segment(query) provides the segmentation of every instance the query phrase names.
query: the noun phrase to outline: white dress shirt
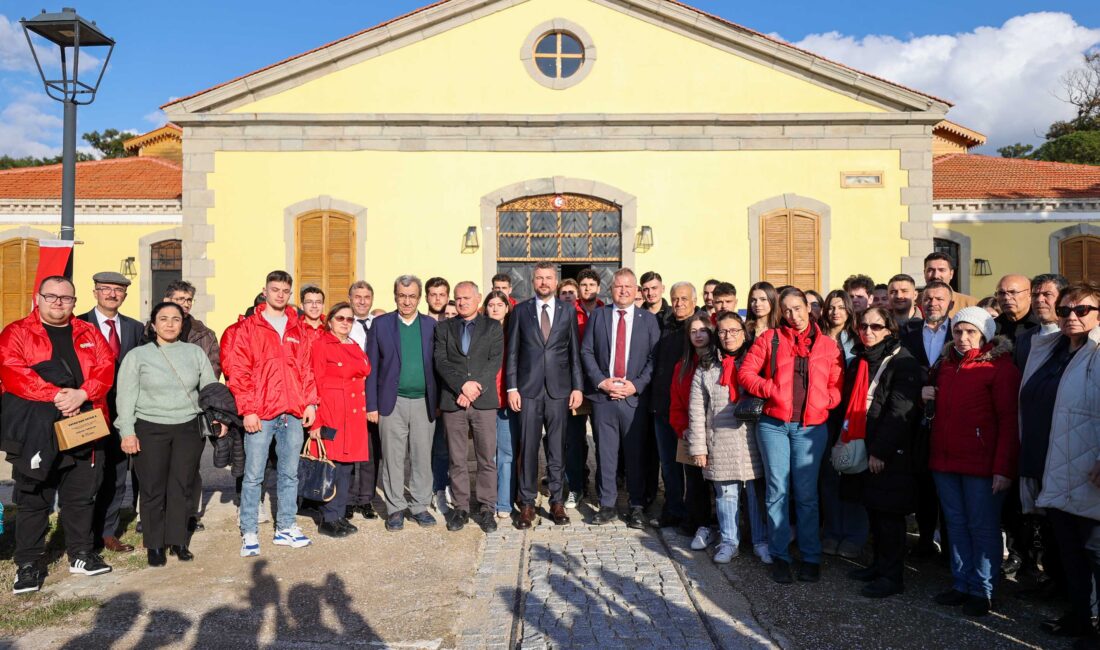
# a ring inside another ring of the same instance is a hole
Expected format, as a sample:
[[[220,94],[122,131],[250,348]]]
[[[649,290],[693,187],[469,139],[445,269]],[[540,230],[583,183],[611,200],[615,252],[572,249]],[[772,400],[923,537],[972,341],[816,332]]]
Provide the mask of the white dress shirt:
[[[625,356],[624,369],[629,367],[630,348],[632,332],[633,317],[635,313],[635,307],[632,305],[628,307],[622,308],[612,304],[612,314],[611,341],[609,363],[608,367],[610,376],[614,376],[615,368],[615,354],[617,342],[617,334],[620,319],[625,319],[626,327]],[[620,315],[619,310],[625,310],[625,315]]]
[[[349,334],[349,338],[356,342],[361,348],[365,349],[367,337],[367,332],[363,329],[363,325],[358,321],[365,320],[368,331],[372,325],[374,317],[373,315],[369,315],[362,319],[357,317]]]
[[[104,315],[97,307],[94,309],[99,329],[105,340],[109,341],[111,328],[107,323],[108,320],[114,320],[114,324],[115,330],[121,345],[121,323],[118,315],[111,317]]]

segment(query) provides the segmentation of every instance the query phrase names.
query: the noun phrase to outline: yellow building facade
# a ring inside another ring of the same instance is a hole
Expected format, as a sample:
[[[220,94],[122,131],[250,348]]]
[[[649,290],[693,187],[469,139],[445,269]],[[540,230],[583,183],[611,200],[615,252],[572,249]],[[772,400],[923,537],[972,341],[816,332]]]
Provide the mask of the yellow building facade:
[[[195,312],[218,330],[250,305],[268,270],[283,268],[338,295],[352,278],[366,278],[377,287],[376,305],[390,309],[389,284],[402,273],[476,280],[484,287],[495,272],[510,272],[521,296],[529,267],[543,258],[558,262],[565,276],[591,264],[607,275],[619,265],[661,272],[667,283],[720,277],[743,289],[758,279],[827,291],[855,272],[884,279],[898,272],[919,273],[922,257],[932,250],[932,132],[950,106],[942,100],[863,74],[679,4],[632,0],[448,0],[163,107],[183,131],[182,274],[200,288]]]

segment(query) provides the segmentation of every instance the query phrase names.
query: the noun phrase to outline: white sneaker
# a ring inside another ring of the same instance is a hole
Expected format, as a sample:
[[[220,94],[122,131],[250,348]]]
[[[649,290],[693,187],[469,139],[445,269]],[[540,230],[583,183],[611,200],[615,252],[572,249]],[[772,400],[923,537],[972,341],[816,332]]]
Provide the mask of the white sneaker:
[[[257,533],[244,533],[242,536],[242,543],[240,551],[240,557],[252,557],[260,555],[260,547]]]
[[[691,543],[691,548],[694,550],[705,550],[713,541],[715,536],[712,530],[708,527],[699,527]]]
[[[771,565],[773,562],[767,543],[759,543],[754,546],[754,554],[766,565]]]
[[[288,528],[276,531],[272,542],[277,545],[289,546],[293,548],[301,548],[311,544],[311,540],[303,534],[301,530],[296,524]]]
[[[737,549],[733,544],[724,542],[719,545],[716,553],[714,557],[714,563],[723,564],[729,563],[732,559],[738,555]]]
[[[440,490],[435,493],[430,506],[442,515],[446,515],[451,509],[447,497],[447,490]]]
[[[575,509],[577,506],[580,499],[579,493],[573,492],[568,492],[567,498],[565,502],[564,507],[568,509]]]

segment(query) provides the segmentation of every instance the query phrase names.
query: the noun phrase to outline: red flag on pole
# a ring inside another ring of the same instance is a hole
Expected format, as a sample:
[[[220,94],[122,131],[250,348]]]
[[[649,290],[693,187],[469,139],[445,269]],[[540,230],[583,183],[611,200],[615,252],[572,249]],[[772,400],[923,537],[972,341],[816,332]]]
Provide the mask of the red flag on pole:
[[[39,243],[39,259],[33,291],[37,293],[38,288],[44,279],[51,276],[64,276],[72,255],[74,242],[62,240],[49,240],[41,239]]]

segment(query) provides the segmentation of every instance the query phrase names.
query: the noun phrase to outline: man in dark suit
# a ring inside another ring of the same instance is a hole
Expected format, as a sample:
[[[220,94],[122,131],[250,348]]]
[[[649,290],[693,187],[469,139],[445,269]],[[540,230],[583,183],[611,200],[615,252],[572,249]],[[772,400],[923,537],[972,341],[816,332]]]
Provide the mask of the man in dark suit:
[[[116,380],[119,365],[126,354],[142,343],[144,330],[141,322],[120,314],[119,310],[127,296],[127,290],[131,283],[127,277],[115,272],[101,272],[93,276],[96,307],[78,317],[95,326],[101,332],[116,358],[115,373]],[[118,539],[120,523],[119,514],[124,498],[129,461],[129,457],[121,451],[119,438],[116,430],[107,443],[107,461],[104,465],[103,479],[96,497],[93,525],[96,539],[102,539],[103,548],[115,552],[130,552],[134,550],[133,546],[122,542]],[[109,422],[113,423],[116,417],[115,404],[115,390],[113,386],[108,395]],[[135,476],[134,487],[135,494],[138,490]]]
[[[382,449],[382,482],[387,511],[386,530],[394,532],[402,529],[406,514],[421,526],[434,526],[437,520],[427,511],[432,493],[431,455],[435,416],[439,395],[435,378],[433,350],[435,319],[417,313],[417,307],[422,295],[422,283],[416,276],[402,275],[394,283],[396,311],[377,317],[373,322],[367,342],[371,371],[367,379],[367,420],[379,426]],[[405,498],[405,470],[406,456],[410,466],[408,485],[411,502]]]
[[[476,284],[466,280],[455,286],[453,294],[458,316],[438,323],[435,329],[434,361],[441,383],[440,405],[449,455],[449,478],[454,505],[447,515],[447,529],[453,531],[461,530],[470,518],[470,484],[468,470],[468,443],[472,431],[476,462],[476,493],[480,506],[474,514],[475,520],[486,533],[496,531],[497,466],[496,461],[496,421],[499,398],[496,385],[496,376],[502,364],[504,352],[504,330],[498,322],[478,312],[481,297]]]
[[[643,528],[646,484],[645,461],[645,437],[648,433],[648,387],[652,375],[654,351],[660,339],[660,327],[656,316],[647,309],[634,307],[634,301],[637,290],[637,279],[630,269],[623,268],[614,273],[612,289],[613,304],[596,310],[586,328],[581,353],[588,397],[593,405],[593,428],[599,442],[600,466],[600,508],[592,523],[600,526],[613,520],[617,498],[616,471],[620,449],[623,453],[630,506],[627,524],[633,528]]]
[[[547,439],[546,448],[551,517],[555,524],[562,525],[570,523],[564,507],[563,488],[563,442],[568,411],[577,408],[583,400],[578,330],[574,307],[556,300],[555,295],[558,280],[556,266],[550,262],[541,262],[535,265],[532,281],[535,296],[517,306],[510,319],[505,379],[510,408],[520,415],[521,450],[518,498],[521,507],[516,526],[521,529],[530,528],[534,521],[538,482],[538,456],[544,426]]]

